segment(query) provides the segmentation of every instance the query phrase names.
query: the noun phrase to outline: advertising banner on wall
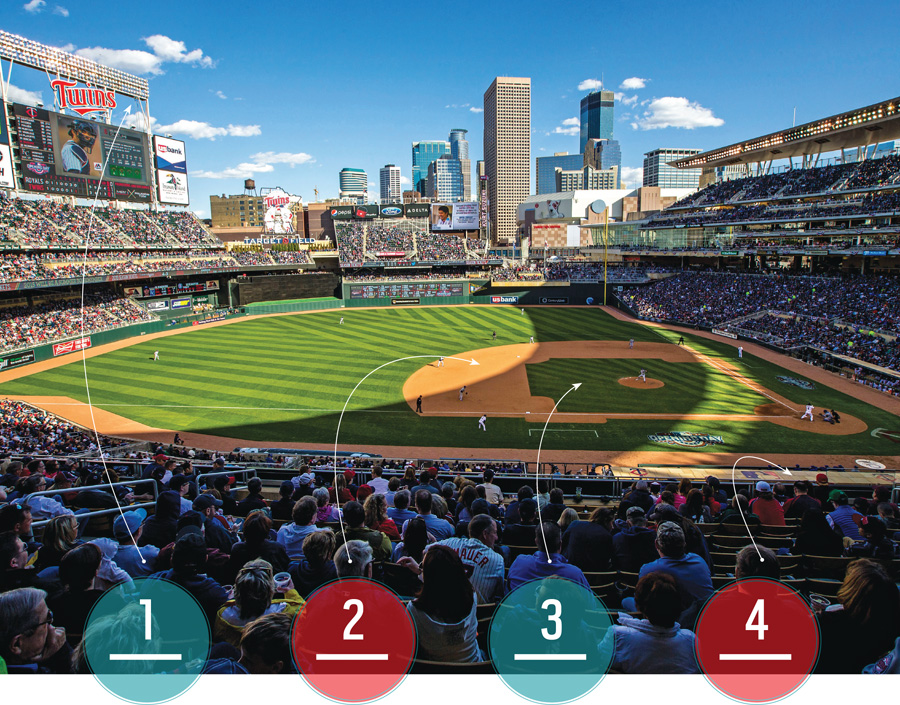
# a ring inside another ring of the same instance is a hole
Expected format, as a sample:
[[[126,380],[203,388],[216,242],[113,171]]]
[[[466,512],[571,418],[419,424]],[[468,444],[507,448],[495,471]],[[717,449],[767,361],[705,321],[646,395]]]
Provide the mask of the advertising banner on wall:
[[[380,207],[380,211],[379,213],[382,218],[389,218],[402,217],[404,212],[402,204],[385,204]]]
[[[159,300],[147,302],[147,309],[151,311],[158,311],[167,310],[169,307],[169,300]]]
[[[91,337],[84,337],[75,340],[67,341],[63,343],[53,345],[53,356],[57,356],[90,348],[91,346]]]
[[[187,175],[185,142],[161,136],[153,136],[155,167],[157,171],[158,194],[160,202],[181,205],[188,205],[189,201]]]
[[[349,205],[343,205],[339,206],[334,206],[329,210],[330,215],[333,220],[347,220],[353,218],[354,208],[356,207]]]
[[[34,362],[35,360],[35,355],[34,350],[29,350],[24,352],[8,356],[0,359],[0,370],[9,369]]]
[[[159,170],[157,173],[158,195],[160,202],[178,205],[189,205],[188,180],[186,175],[173,172]]]
[[[474,230],[478,230],[478,207],[476,202],[465,202],[449,204],[445,203],[437,204],[431,204],[431,231]]]
[[[179,298],[171,299],[170,305],[172,310],[184,308],[190,308],[192,304],[192,300],[191,297],[185,297]]]
[[[371,205],[358,205],[354,207],[353,216],[358,219],[369,219],[377,217],[379,214],[379,206],[369,204]]]
[[[404,208],[405,216],[408,218],[426,218],[430,217],[430,212],[431,204],[427,203],[413,203],[409,204],[406,204]]]

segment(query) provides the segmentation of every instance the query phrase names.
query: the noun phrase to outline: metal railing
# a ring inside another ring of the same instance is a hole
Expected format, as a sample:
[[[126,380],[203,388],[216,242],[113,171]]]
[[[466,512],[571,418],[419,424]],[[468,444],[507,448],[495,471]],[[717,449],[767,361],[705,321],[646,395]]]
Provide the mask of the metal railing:
[[[78,515],[78,519],[109,515],[144,507],[155,507],[158,496],[158,485],[153,479],[138,479],[133,481],[102,484],[74,488],[62,490],[48,490],[31,493],[20,501],[23,506],[28,507],[31,497],[44,496],[54,497],[72,493],[78,493],[89,490],[103,492],[111,488],[120,487],[131,487],[141,484],[151,485],[153,501],[107,509],[89,511]],[[49,523],[52,519],[46,519],[33,522],[32,527],[42,527]]]

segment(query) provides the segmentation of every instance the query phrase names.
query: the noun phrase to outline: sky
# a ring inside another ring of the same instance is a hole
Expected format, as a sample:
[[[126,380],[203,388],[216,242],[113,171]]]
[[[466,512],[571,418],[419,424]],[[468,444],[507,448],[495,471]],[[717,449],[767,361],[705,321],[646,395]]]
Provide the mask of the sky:
[[[658,147],[712,149],[788,127],[806,122],[900,95],[896,30],[900,4],[876,0],[866,6],[868,20],[855,21],[844,3],[722,2],[621,4],[574,2],[390,2],[299,3],[277,0],[258,4],[228,0],[180,2],[77,4],[69,0],[4,0],[0,28],[149,79],[152,131],[185,140],[192,211],[208,218],[210,195],[242,193],[244,178],[254,178],[258,187],[279,187],[308,201],[338,196],[338,172],[345,166],[365,169],[371,195],[379,196],[379,169],[389,162],[400,166],[404,189],[410,186],[412,141],[447,139],[451,128],[468,129],[472,167],[483,155],[483,94],[495,76],[526,76],[532,80],[532,193],[535,157],[578,152],[579,99],[601,86],[616,93],[614,137],[621,142],[624,182],[629,187],[639,187],[643,154]],[[12,102],[53,101],[46,74],[16,65],[11,72]],[[120,98],[112,119],[118,124],[130,100]]]

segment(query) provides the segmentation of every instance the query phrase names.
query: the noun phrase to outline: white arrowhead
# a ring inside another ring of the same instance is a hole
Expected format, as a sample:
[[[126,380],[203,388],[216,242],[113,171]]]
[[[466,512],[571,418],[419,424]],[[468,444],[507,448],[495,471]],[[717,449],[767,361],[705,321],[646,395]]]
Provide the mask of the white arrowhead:
[[[792,474],[788,469],[784,468],[783,471],[784,474],[788,476],[791,476]]]
[[[572,386],[573,389],[577,390],[582,384],[583,383],[573,383]]]
[[[130,114],[131,112],[132,107],[133,106],[129,105],[124,109],[125,114]]]
[[[473,366],[473,365],[477,366],[481,363],[479,363],[473,358],[470,363],[469,366]]]

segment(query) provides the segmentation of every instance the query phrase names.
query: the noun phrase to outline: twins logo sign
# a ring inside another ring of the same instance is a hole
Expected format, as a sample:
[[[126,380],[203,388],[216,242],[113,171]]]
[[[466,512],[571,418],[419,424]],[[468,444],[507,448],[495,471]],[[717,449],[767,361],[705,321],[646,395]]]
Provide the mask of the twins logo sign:
[[[710,445],[721,445],[725,443],[723,437],[706,434],[702,434],[690,432],[667,432],[669,433],[649,435],[648,438],[651,442],[669,445],[675,445],[685,447],[702,447]]]
[[[802,389],[809,390],[815,389],[815,385],[813,383],[787,376],[777,376],[777,379],[782,383],[796,386]]]

